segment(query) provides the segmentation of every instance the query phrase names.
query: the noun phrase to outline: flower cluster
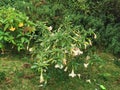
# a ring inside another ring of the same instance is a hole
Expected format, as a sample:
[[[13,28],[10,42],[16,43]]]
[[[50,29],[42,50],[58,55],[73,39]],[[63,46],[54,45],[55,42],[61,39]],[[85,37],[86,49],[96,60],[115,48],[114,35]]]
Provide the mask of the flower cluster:
[[[29,20],[29,19],[26,15],[22,13],[18,10],[15,10],[17,9],[11,7],[7,7],[3,6],[2,8],[1,6],[0,13],[0,32],[3,32],[1,33],[0,33],[0,37],[2,37],[6,38],[4,39],[1,38],[0,41],[0,43],[1,41],[0,46],[2,45],[2,47],[0,47],[0,49],[2,48],[6,48],[6,45],[4,44],[8,43],[12,45],[13,46],[9,48],[15,47],[13,48],[17,48],[18,52],[19,51],[24,49],[25,50],[27,46],[30,42],[32,38],[31,32],[34,32],[35,30],[35,26],[36,28],[37,24]],[[30,31],[30,33],[27,32]]]
[[[79,48],[75,47],[76,48],[72,48],[71,52],[72,50],[72,55],[75,56],[77,56],[83,54],[83,50],[82,52]]]
[[[11,31],[15,31],[17,29],[15,27],[11,26],[9,30]],[[23,22],[19,23],[18,27],[23,27],[25,25],[22,23]]]

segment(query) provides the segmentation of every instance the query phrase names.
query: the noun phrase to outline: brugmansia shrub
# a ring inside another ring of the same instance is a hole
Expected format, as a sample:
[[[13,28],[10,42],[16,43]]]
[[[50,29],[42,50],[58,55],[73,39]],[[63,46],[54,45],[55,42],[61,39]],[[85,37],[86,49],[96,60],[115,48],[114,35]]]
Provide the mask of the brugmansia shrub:
[[[0,49],[6,48],[5,47],[6,45],[10,47],[8,48],[16,47],[17,47],[18,51],[22,49],[24,49],[28,46],[26,45],[29,45],[32,35],[32,34],[35,30],[35,24],[31,21],[29,19],[26,15],[20,12],[14,8],[8,7],[1,7],[0,10]],[[11,44],[11,47],[10,46]]]
[[[46,81],[48,72],[50,67],[53,67],[57,69],[61,69],[68,73],[68,76],[73,77],[80,77],[80,73],[84,73],[83,72],[79,72],[79,69],[86,68],[87,68],[90,63],[88,54],[89,50],[87,49],[92,46],[93,39],[96,39],[96,35],[94,32],[95,29],[100,27],[98,23],[93,23],[98,21],[94,18],[93,17],[88,15],[87,13],[89,13],[89,8],[85,1],[79,1],[81,0],[75,1],[70,1],[72,0],[67,1],[63,0],[59,1],[49,0],[51,1],[42,1],[36,0],[28,1],[24,0],[22,1],[17,1],[14,5],[16,8],[22,10],[20,11],[26,10],[26,14],[29,15],[32,20],[36,21],[40,20],[44,22],[45,23],[38,23],[36,35],[34,35],[34,40],[36,41],[32,49],[33,49],[33,54],[35,62],[33,66],[32,67],[33,69],[37,69],[40,75],[40,83],[42,83]],[[27,29],[31,29],[34,25],[33,23],[29,25],[28,19],[25,19],[21,21],[20,22],[15,20],[15,22],[10,27],[10,23],[5,30],[6,33],[6,31],[10,32],[10,35],[19,29],[21,30],[21,34],[24,32],[25,22],[28,24],[25,24],[31,27]],[[32,31],[30,30],[26,30],[25,28],[25,35],[28,34],[30,35],[29,31]],[[14,45],[16,45],[17,41],[14,44],[13,41],[8,40],[10,44],[11,43]],[[23,40],[21,45],[25,45],[27,42]],[[21,20],[21,17],[25,17],[23,16],[19,12],[20,20]],[[17,39],[19,41],[23,39],[21,38]],[[86,56],[87,56],[87,60],[84,60]],[[17,43],[18,50],[20,46],[19,47]],[[19,26],[19,23],[21,27],[17,27]],[[15,10],[10,10],[13,11]]]
[[[96,39],[96,35],[91,28],[88,28],[86,31],[85,29],[82,25],[78,25],[74,26],[71,22],[70,23],[68,17],[65,17],[64,19],[64,23],[60,25],[58,29],[54,31],[52,26],[46,26],[45,24],[41,23],[39,27],[41,32],[36,38],[38,38],[36,42],[36,46],[32,47],[33,51],[34,60],[36,61],[32,67],[32,69],[37,69],[37,70],[40,74],[40,83],[43,83],[45,80],[47,76],[47,72],[49,71],[49,67],[52,67],[66,71],[69,73],[68,76],[73,77],[77,76],[80,77],[80,75],[79,73],[75,74],[75,72],[79,72],[77,71],[83,64],[86,69],[90,61],[86,60],[82,61],[85,63],[81,63],[82,59],[88,55],[88,53],[87,49],[92,46],[92,40],[95,39]]]
[[[92,46],[93,39],[96,38],[96,34],[93,31],[100,28],[101,26],[101,20],[98,19],[88,15],[89,13],[89,8],[87,4],[86,0],[80,0],[76,1],[72,0],[67,1],[63,0],[56,0],[58,1],[53,0],[47,1],[49,0],[34,0],[28,1],[24,0],[24,2],[20,1],[15,3],[15,7],[21,10],[21,11],[26,10],[27,15],[31,17],[29,18],[35,21],[41,20],[45,23],[40,23],[37,30],[37,34],[34,36],[35,42],[34,46],[29,50],[34,52],[33,53],[33,54],[35,62],[32,68],[37,70],[39,72],[40,76],[40,83],[41,83],[45,82],[48,76],[48,71],[51,71],[50,67],[52,67],[66,71],[70,77],[76,77],[74,76],[80,77],[80,74],[79,69],[83,69],[82,68],[83,65],[84,67],[83,68],[87,68],[90,63],[90,61],[84,59],[88,54],[88,48]]]

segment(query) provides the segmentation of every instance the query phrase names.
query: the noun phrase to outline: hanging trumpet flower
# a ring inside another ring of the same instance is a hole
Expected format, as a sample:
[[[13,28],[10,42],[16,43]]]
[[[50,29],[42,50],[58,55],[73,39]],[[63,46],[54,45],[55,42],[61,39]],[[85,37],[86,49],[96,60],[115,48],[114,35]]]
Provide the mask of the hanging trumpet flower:
[[[92,45],[92,43],[90,39],[87,41],[89,41],[89,45],[93,46]]]
[[[76,47],[77,48],[73,48],[72,50],[73,54],[73,56],[77,56],[83,54],[83,51],[80,51],[80,49]]]
[[[64,57],[63,61],[62,61],[65,66],[67,63],[67,61]]]
[[[63,69],[63,65],[62,64],[58,65],[60,64],[56,64],[55,67],[56,68]]]
[[[78,78],[80,78],[81,74],[77,74]]]
[[[52,25],[51,27],[50,25],[47,29],[50,31],[53,29]]]
[[[66,72],[68,69],[68,67],[65,67],[64,71]]]
[[[86,59],[84,60],[89,60],[90,58],[90,56],[86,56]]]
[[[40,81],[40,83],[43,83],[45,81],[43,75],[43,71],[41,69]]]
[[[86,42],[84,44],[85,49],[87,49],[87,47],[89,44],[90,43]]]
[[[84,63],[84,67],[87,68],[89,64],[90,63]]]
[[[72,69],[72,72],[68,75],[73,78],[77,75],[74,73],[74,69]]]
[[[89,79],[87,80],[86,81],[86,82],[91,83],[91,80]]]
[[[94,39],[98,38],[97,37],[97,36],[94,32]]]

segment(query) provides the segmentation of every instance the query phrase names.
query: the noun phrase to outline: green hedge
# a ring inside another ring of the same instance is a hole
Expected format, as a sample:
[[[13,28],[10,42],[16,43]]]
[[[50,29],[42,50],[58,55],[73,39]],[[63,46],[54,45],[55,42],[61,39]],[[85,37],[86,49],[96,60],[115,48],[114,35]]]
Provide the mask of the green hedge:
[[[38,21],[42,21],[48,26],[53,26],[53,29],[56,31],[60,25],[62,23],[66,22],[65,19],[66,17],[68,22],[69,20],[74,26],[78,25],[82,25],[85,29],[90,28],[94,29],[97,34],[98,37],[96,41],[94,42],[98,45],[105,47],[107,47],[107,49],[111,51],[112,49],[112,53],[118,54],[120,51],[119,44],[120,46],[119,40],[120,36],[118,34],[116,37],[116,33],[119,34],[120,13],[120,1],[118,0],[66,0],[68,1],[62,0],[22,0],[15,0],[17,1],[11,0],[2,0],[1,4],[0,4],[1,6],[6,5],[14,7],[22,12],[26,13],[30,18],[31,20],[35,22]],[[118,49],[115,49],[116,48]]]

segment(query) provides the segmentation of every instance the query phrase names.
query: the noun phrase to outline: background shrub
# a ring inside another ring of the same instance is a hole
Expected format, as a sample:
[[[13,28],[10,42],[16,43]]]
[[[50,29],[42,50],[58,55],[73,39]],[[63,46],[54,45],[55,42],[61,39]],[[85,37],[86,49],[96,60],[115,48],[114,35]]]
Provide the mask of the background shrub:
[[[35,24],[31,21],[30,21],[26,15],[20,12],[14,8],[8,7],[1,7],[0,10],[0,43],[1,41],[0,46],[0,48],[5,48],[5,46],[9,44],[10,46],[12,43],[12,46],[8,48],[10,48],[17,47],[18,51],[22,49],[23,49],[27,48],[25,47],[29,45],[31,37],[32,37],[32,32],[36,31],[35,30]]]

